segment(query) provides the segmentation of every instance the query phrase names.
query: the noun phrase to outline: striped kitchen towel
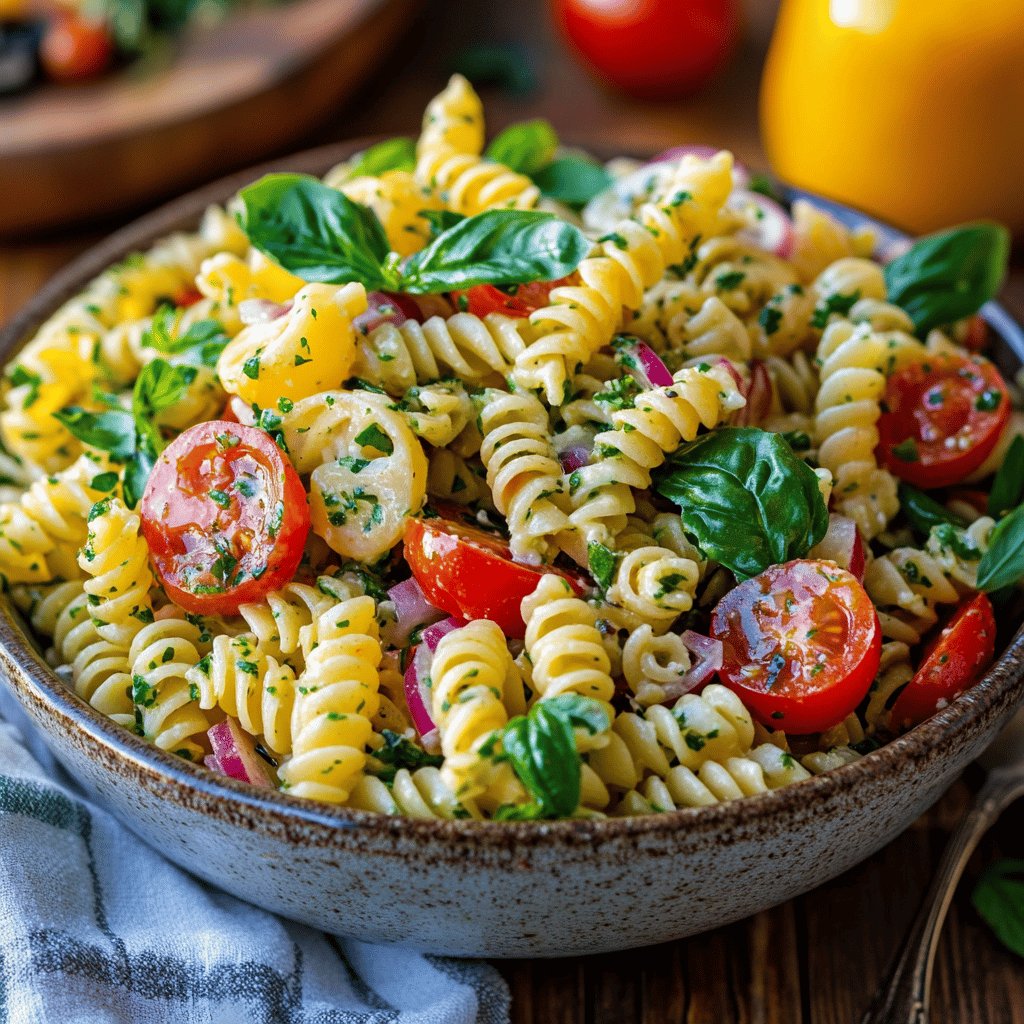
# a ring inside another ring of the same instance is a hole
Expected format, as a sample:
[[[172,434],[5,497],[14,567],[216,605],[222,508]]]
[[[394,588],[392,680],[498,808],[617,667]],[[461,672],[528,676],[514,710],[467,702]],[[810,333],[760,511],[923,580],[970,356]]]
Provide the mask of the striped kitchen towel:
[[[502,1024],[508,1020],[509,993],[499,974],[490,966],[331,937],[274,916],[214,890],[170,864],[81,795],[38,740],[4,688],[0,689],[0,755],[0,1024],[346,1024]]]

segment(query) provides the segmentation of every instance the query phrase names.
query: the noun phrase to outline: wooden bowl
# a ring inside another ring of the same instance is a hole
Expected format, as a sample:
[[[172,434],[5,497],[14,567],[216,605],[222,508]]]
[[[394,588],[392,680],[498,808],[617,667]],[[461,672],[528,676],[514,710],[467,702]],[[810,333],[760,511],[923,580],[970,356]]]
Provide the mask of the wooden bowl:
[[[392,40],[407,26],[422,0],[292,0],[284,3],[236,12],[221,26],[185,34],[170,67],[144,76],[131,67],[94,82],[75,86],[46,85],[19,97],[0,98],[0,238],[49,227],[59,227],[140,206],[294,144],[329,115],[385,55]]]
[[[92,709],[58,680],[9,611],[0,618],[0,664],[6,681],[67,770],[129,828],[177,864],[243,900],[333,933],[468,956],[529,957],[593,953],[672,940],[726,924],[792,898],[838,875],[889,842],[925,810],[990,742],[1024,696],[1024,630],[1018,632],[990,671],[976,686],[917,728],[848,766],[785,788],[717,806],[625,819],[506,823],[392,818],[262,791],[211,773],[151,746]],[[240,186],[271,169],[321,173],[366,143],[354,143],[317,150],[213,184],[142,219],[91,250],[51,281],[0,335],[0,357],[7,360],[57,305],[110,263],[175,229],[193,228],[207,203],[224,200]],[[997,305],[986,312],[997,333],[1011,345],[1022,345],[1024,335]]]

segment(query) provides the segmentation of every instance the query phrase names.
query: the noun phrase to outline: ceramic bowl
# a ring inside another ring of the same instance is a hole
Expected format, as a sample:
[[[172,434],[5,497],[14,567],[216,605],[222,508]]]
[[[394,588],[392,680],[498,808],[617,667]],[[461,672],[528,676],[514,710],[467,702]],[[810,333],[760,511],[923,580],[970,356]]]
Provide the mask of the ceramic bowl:
[[[1024,695],[1024,635],[1019,631],[983,681],[927,722],[854,764],[771,793],[711,807],[629,819],[497,824],[391,818],[304,801],[221,778],[154,748],[110,722],[64,687],[8,612],[0,621],[0,664],[6,681],[67,770],[134,832],[183,868],[241,899],[333,933],[468,956],[527,957],[595,953],[676,939],[737,920],[805,892],[846,870],[886,844],[934,802],[995,735]],[[194,227],[207,203],[223,200],[261,172],[288,169],[320,174],[361,146],[357,143],[320,149],[222,181],[160,209],[98,245],[53,279],[1,334],[0,357],[5,362],[55,308],[106,266],[173,230]],[[1020,332],[1001,308],[992,305],[985,312],[1004,343],[1022,352]],[[1008,347],[1001,355],[1009,369],[1020,364]],[[867,219],[839,208],[843,218]]]

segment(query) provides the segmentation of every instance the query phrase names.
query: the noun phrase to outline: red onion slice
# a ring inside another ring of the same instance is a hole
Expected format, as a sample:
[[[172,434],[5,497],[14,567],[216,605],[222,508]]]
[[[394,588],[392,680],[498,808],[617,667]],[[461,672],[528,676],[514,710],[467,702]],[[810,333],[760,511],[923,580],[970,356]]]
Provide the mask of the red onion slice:
[[[760,360],[753,360],[750,365],[750,379],[739,388],[746,399],[746,405],[735,413],[734,423],[741,426],[757,425],[763,422],[770,411],[774,395],[773,385],[765,363]]]
[[[750,225],[739,232],[738,236],[759,248],[783,259],[789,259],[793,254],[795,246],[795,233],[792,220],[786,210],[774,200],[757,192],[741,189],[730,195],[727,205],[747,215]]]
[[[616,342],[619,349],[625,356],[624,363],[631,371],[641,385],[648,389],[670,385],[674,382],[672,375],[664,363],[651,347],[638,338],[623,335],[621,341]]]
[[[570,473],[580,468],[589,464],[591,450],[585,446],[581,445],[575,445],[566,449],[558,454],[559,460],[565,473]]]
[[[681,639],[693,657],[690,669],[682,678],[681,683],[684,688],[681,692],[685,693],[704,685],[723,667],[724,650],[721,641],[703,635],[691,630],[681,633]]]
[[[278,303],[265,299],[254,298],[242,300],[239,304],[238,309],[240,319],[243,324],[248,325],[268,323],[279,318],[291,310],[292,302]]]
[[[389,589],[388,594],[395,608],[396,621],[388,623],[382,631],[382,638],[390,645],[396,647],[407,647],[411,634],[418,628],[444,618],[446,613],[430,604],[427,600],[414,576],[406,580]]]
[[[404,676],[404,689],[407,706],[415,728],[423,739],[436,730],[431,711],[431,694],[426,682],[430,675],[433,654],[442,637],[465,625],[465,621],[450,617],[427,627],[422,634],[422,642],[415,648]]]
[[[862,539],[854,520],[837,513],[830,513],[828,527],[822,540],[808,552],[808,558],[832,561],[862,582],[865,568],[865,553]]]
[[[380,291],[372,291],[367,294],[367,310],[353,319],[353,326],[357,332],[366,335],[382,325],[388,323],[399,326],[411,318],[405,311],[403,301]]]
[[[255,752],[255,740],[243,730],[234,719],[228,718],[208,729],[208,734],[213,753],[211,758],[225,775],[256,786],[274,788],[274,783],[268,764]]]

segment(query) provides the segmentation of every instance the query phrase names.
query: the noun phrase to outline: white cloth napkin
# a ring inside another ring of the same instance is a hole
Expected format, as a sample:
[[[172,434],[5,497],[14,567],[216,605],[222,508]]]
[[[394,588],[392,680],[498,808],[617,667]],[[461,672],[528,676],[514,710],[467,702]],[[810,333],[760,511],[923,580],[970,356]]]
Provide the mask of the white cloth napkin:
[[[509,990],[496,970],[486,964],[446,959],[396,948],[331,937],[272,915],[216,891],[161,858],[102,809],[90,803],[55,762],[7,691],[0,685],[0,1024],[383,1024],[505,1024],[509,1017]]]

